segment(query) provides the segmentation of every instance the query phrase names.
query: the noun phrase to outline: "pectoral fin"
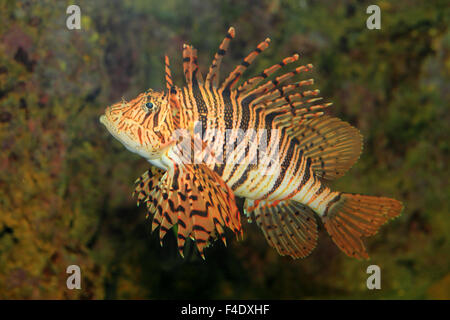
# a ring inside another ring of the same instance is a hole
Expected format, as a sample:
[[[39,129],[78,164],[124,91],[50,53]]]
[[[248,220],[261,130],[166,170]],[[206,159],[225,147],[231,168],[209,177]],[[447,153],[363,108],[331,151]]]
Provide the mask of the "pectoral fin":
[[[214,239],[218,237],[225,243],[224,227],[228,227],[237,234],[242,233],[239,212],[236,205],[233,192],[216,173],[203,164],[176,166],[164,173],[154,170],[144,178],[138,181],[139,185],[136,190],[140,201],[146,203],[150,214],[153,214],[152,230],[160,227],[160,240],[174,224],[178,224],[178,232],[177,237],[179,253],[183,256],[184,243],[188,237],[193,238],[196,242],[199,251],[203,258],[203,249]],[[159,177],[159,183],[154,182]]]

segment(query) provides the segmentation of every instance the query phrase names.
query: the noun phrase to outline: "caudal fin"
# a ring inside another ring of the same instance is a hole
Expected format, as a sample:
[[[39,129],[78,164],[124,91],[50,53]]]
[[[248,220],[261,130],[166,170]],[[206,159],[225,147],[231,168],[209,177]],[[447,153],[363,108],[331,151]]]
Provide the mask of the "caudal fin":
[[[363,258],[368,259],[369,257],[361,238],[375,235],[380,227],[390,219],[397,217],[401,214],[403,207],[402,203],[394,199],[382,197],[367,196],[354,194],[342,193],[330,203],[329,207],[322,218],[326,229],[337,246],[345,253],[349,256],[359,259]]]

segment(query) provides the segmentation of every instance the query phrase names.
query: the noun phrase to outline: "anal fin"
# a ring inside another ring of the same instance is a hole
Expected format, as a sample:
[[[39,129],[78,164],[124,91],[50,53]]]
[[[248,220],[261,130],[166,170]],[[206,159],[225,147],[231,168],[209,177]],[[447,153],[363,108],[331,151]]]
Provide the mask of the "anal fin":
[[[274,206],[269,202],[261,201],[252,212],[255,218],[256,223],[261,229],[268,243],[277,250],[280,255],[288,255],[295,259],[307,257],[317,245],[317,240],[318,236],[316,219],[312,210],[298,202],[291,200],[283,200]]]

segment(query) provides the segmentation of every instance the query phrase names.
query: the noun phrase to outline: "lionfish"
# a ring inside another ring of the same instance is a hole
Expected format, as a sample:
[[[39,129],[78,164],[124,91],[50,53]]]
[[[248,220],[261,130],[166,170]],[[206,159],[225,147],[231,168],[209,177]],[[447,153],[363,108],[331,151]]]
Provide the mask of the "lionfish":
[[[166,90],[160,92],[149,89],[128,102],[123,100],[107,108],[100,119],[110,133],[129,150],[142,156],[153,166],[135,181],[138,204],[145,203],[148,209],[147,217],[153,214],[152,231],[159,227],[161,246],[163,237],[174,225],[179,253],[183,256],[184,244],[190,238],[195,242],[200,254],[204,259],[204,249],[216,239],[221,239],[226,246],[225,227],[242,237],[240,215],[234,196],[245,198],[244,212],[250,222],[254,220],[261,229],[267,241],[279,254],[299,258],[307,257],[316,246],[318,236],[316,215],[320,219],[335,244],[348,256],[360,259],[369,257],[361,238],[376,234],[381,225],[400,214],[403,208],[402,203],[394,199],[331,191],[328,183],[343,175],[358,159],[362,150],[362,137],[357,128],[337,118],[324,114],[331,103],[320,103],[319,90],[307,89],[313,85],[313,79],[293,81],[294,76],[310,72],[312,64],[303,65],[275,77],[276,73],[299,59],[298,53],[286,58],[246,81],[239,81],[242,75],[260,53],[268,48],[271,39],[263,40],[220,84],[219,71],[222,60],[236,31],[231,27],[216,53],[205,79],[201,74],[197,60],[197,51],[192,45],[183,45],[183,70],[187,85],[180,87],[174,85],[171,74],[169,60],[165,55]]]

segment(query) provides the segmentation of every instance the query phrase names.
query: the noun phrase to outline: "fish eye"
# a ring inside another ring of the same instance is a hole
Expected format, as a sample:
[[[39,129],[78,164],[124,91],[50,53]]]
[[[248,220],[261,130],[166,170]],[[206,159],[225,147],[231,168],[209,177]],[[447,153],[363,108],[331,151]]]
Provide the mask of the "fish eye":
[[[142,105],[141,106],[141,107],[143,111],[148,113],[153,109],[154,105],[152,102],[148,102]]]

